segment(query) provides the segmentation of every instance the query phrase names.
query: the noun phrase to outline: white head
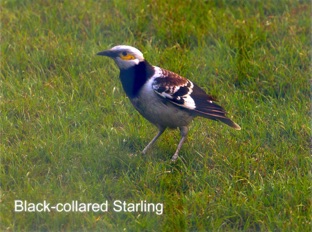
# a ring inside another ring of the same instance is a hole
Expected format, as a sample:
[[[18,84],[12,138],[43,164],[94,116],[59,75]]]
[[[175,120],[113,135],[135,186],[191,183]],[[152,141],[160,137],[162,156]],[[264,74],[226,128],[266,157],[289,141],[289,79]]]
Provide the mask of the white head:
[[[127,69],[136,65],[139,64],[140,61],[144,61],[144,58],[142,52],[141,52],[137,49],[131,46],[123,45],[119,45],[107,50],[97,53],[97,55],[107,56],[113,59],[119,68],[120,69]]]

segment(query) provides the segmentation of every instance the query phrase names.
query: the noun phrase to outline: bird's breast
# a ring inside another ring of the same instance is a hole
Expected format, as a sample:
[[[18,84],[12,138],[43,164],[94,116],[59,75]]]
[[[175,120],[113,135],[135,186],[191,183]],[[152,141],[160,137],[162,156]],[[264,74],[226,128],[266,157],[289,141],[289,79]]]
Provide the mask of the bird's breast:
[[[156,94],[152,88],[152,80],[148,80],[142,88],[140,92],[137,97],[130,99],[135,108],[139,111],[141,115],[151,122],[157,126],[175,128],[188,125],[194,117],[189,111],[182,108],[171,103],[167,100]]]

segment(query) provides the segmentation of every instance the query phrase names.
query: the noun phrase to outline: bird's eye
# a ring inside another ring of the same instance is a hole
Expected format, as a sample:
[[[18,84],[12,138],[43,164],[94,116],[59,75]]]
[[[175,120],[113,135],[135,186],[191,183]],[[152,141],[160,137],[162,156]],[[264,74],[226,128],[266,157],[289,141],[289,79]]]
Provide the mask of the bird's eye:
[[[135,56],[131,54],[126,51],[122,51],[119,56],[120,56],[121,59],[127,61],[127,60],[131,60],[135,59]]]

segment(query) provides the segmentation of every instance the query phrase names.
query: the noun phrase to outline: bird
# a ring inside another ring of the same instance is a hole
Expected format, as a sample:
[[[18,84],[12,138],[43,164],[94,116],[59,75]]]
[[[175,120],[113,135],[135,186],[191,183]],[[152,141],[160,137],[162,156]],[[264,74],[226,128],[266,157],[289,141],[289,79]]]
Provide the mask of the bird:
[[[149,149],[164,132],[168,128],[175,129],[179,128],[181,137],[175,152],[171,159],[174,163],[179,156],[179,152],[186,139],[189,130],[188,126],[195,117],[199,116],[213,120],[222,122],[231,127],[237,130],[242,129],[239,125],[226,116],[226,110],[216,103],[216,99],[208,94],[192,81],[173,72],[150,64],[144,57],[142,52],[134,47],[126,45],[118,45],[109,49],[96,53],[100,56],[105,56],[113,59],[120,70],[119,78],[123,88],[127,96],[136,110],[146,119],[158,128],[158,132],[155,137],[151,140],[141,153],[146,154]]]

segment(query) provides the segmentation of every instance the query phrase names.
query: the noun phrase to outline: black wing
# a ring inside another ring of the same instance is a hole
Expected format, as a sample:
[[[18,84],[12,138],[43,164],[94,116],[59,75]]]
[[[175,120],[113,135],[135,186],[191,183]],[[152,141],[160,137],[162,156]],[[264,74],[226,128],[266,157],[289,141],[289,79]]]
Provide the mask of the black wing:
[[[153,90],[160,96],[166,99],[170,102],[181,107],[192,111],[196,115],[215,120],[221,121],[232,127],[236,129],[240,129],[240,127],[226,116],[226,111],[219,105],[215,103],[216,99],[206,94],[205,91],[189,80],[177,74],[167,70],[161,69],[160,75],[154,78],[152,85]]]

